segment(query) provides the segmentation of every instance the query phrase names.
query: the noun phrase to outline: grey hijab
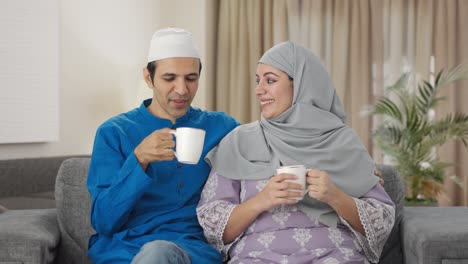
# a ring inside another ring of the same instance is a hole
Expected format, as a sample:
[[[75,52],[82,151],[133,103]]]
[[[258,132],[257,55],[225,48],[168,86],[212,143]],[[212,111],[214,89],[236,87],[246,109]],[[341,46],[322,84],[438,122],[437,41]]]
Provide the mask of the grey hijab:
[[[231,179],[240,180],[257,180],[268,179],[276,174],[276,169],[281,166],[302,164],[309,168],[315,168],[325,171],[329,174],[336,186],[353,197],[359,197],[366,193],[378,182],[378,178],[374,175],[374,165],[373,161],[353,130],[345,125],[346,116],[341,102],[336,93],[330,77],[318,58],[308,49],[289,41],[274,46],[263,55],[259,62],[269,65],[281,70],[293,78],[294,93],[292,106],[279,116],[273,119],[264,119],[238,127],[227,135],[214,149],[207,154],[206,160],[218,174]],[[337,215],[329,205],[305,195],[304,199],[298,205],[301,210],[313,217],[318,217],[321,222],[330,226],[335,226],[337,222]]]

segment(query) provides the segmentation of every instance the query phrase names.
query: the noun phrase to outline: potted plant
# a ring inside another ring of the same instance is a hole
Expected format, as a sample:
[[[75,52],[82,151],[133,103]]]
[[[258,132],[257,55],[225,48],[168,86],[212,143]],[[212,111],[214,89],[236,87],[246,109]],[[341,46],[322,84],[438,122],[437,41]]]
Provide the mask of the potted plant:
[[[370,114],[383,117],[380,126],[373,132],[373,138],[378,147],[393,160],[397,169],[402,176],[406,187],[406,201],[417,202],[426,201],[435,202],[438,196],[444,193],[443,183],[445,176],[445,169],[453,164],[444,163],[438,160],[435,153],[435,147],[440,146],[451,140],[460,140],[467,148],[468,130],[468,115],[463,113],[452,113],[436,119],[434,109],[445,98],[437,96],[441,89],[449,84],[458,80],[467,79],[468,75],[468,64],[452,68],[447,71],[441,70],[437,75],[432,85],[428,80],[411,81],[414,74],[406,73],[393,85],[387,88],[384,96],[380,98],[370,110]]]

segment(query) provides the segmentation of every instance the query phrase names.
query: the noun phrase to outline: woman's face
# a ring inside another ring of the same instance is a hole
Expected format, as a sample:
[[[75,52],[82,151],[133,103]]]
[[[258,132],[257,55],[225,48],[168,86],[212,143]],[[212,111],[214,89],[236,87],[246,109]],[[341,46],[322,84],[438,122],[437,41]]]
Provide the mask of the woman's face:
[[[258,100],[262,109],[262,116],[266,119],[272,119],[277,117],[288,109],[292,105],[293,95],[293,81],[289,79],[288,75],[282,71],[269,65],[263,64],[257,64],[256,81],[257,85],[255,91]]]

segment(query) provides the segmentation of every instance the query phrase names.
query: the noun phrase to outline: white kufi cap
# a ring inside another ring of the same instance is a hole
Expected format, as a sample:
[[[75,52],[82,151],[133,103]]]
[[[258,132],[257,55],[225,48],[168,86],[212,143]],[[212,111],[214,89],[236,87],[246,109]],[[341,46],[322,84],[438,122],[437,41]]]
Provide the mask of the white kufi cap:
[[[151,41],[150,46],[148,57],[148,63],[153,61],[158,60],[169,58],[183,57],[200,58],[198,51],[193,41],[192,34],[184,29],[178,28],[166,28],[158,31],[154,33]]]

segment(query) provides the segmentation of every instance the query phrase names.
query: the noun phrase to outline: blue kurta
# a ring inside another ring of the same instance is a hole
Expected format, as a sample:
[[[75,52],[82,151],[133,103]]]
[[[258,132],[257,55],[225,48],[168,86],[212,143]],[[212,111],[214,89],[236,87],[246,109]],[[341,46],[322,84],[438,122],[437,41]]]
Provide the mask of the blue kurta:
[[[196,215],[196,207],[199,201],[201,192],[209,173],[210,168],[203,158],[222,138],[238,124],[232,117],[220,112],[209,112],[190,107],[186,114],[173,125],[169,120],[156,117],[145,108],[152,102],[149,98],[140,107],[110,119],[100,126],[97,131],[90,166],[87,185],[92,198],[91,213],[91,224],[97,233],[90,238],[88,254],[93,263],[130,263],[144,243],[155,240],[166,240],[174,242],[186,251],[191,257],[192,263],[221,263],[221,257],[217,251],[207,244]],[[204,129],[206,133],[202,157],[197,165],[180,164],[176,160],[149,163],[145,173],[133,153],[136,147],[146,136],[158,129],[178,127],[191,127]]]

